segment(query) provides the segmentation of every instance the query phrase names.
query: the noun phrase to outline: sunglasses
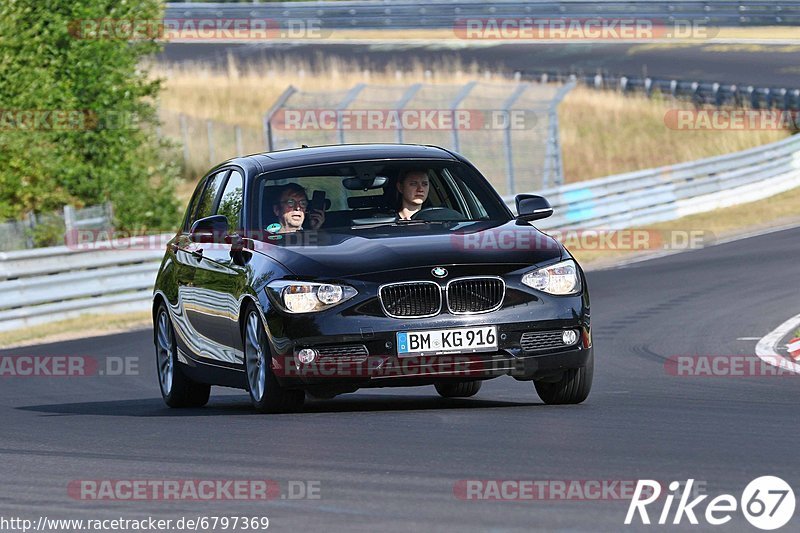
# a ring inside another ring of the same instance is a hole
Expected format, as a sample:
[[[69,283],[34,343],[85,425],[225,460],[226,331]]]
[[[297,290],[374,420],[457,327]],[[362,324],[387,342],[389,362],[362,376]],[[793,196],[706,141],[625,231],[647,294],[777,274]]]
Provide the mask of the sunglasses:
[[[292,210],[294,210],[298,207],[303,211],[307,210],[309,203],[307,200],[302,200],[298,201],[293,199],[290,199],[285,201],[281,201],[280,203],[287,206]]]

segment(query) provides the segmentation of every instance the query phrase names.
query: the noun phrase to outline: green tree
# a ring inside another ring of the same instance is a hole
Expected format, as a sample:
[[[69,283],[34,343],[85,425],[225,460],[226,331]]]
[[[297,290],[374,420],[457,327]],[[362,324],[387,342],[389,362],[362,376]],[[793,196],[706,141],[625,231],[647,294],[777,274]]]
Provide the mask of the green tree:
[[[85,206],[110,200],[114,204],[117,227],[166,228],[177,222],[177,208],[174,197],[174,181],[179,169],[172,158],[166,156],[168,146],[155,137],[156,114],[154,102],[161,85],[150,78],[143,64],[160,47],[152,38],[125,39],[123,20],[159,21],[163,14],[160,0],[3,0],[0,4],[0,218],[17,217],[27,211],[46,212],[68,203]],[[107,31],[86,31],[94,25]]]

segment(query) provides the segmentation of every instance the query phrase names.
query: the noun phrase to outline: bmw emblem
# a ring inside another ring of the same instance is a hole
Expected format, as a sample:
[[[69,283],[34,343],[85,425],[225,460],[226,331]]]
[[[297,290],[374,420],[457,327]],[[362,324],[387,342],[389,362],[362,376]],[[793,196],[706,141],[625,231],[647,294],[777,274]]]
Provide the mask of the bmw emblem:
[[[436,267],[432,269],[432,272],[433,276],[439,278],[443,278],[447,276],[448,272],[445,268],[441,267]]]

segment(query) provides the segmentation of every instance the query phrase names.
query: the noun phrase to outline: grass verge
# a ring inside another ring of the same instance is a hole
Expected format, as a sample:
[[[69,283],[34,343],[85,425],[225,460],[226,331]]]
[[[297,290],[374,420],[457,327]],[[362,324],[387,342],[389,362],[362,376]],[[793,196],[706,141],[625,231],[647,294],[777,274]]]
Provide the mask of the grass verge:
[[[684,162],[734,152],[780,140],[788,136],[789,131],[753,130],[677,130],[668,128],[663,118],[669,109],[692,109],[689,102],[660,97],[649,99],[642,95],[623,95],[617,92],[597,91],[583,87],[577,87],[567,95],[559,109],[559,122],[565,179],[567,183]]]
[[[153,323],[150,313],[146,311],[138,312],[102,315],[92,314],[81,315],[75,318],[47,323],[46,327],[39,326],[23,328],[6,332],[0,332],[0,348],[4,349],[84,338],[99,336],[132,330],[148,328]]]
[[[263,115],[290,85],[307,92],[347,91],[359,83],[386,86],[409,85],[422,82],[436,84],[465,84],[476,79],[485,82],[508,82],[508,74],[496,66],[491,69],[482,67],[477,63],[464,64],[458,61],[412,62],[410,66],[401,66],[389,63],[379,70],[365,68],[360,63],[321,56],[315,61],[274,60],[253,64],[242,65],[229,55],[226,68],[221,70],[204,65],[180,65],[166,66],[158,64],[150,66],[151,74],[164,80],[159,102],[162,110],[261,129]]]

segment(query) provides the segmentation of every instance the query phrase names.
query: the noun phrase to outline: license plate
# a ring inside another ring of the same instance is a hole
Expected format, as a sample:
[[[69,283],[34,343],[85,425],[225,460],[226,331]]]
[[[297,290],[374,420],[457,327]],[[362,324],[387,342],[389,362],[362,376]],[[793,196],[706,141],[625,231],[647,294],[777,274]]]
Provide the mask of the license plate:
[[[497,335],[496,326],[484,326],[478,327],[456,328],[452,329],[402,332],[397,332],[398,355],[436,355],[450,353],[471,353],[489,351],[495,351],[497,347]]]

